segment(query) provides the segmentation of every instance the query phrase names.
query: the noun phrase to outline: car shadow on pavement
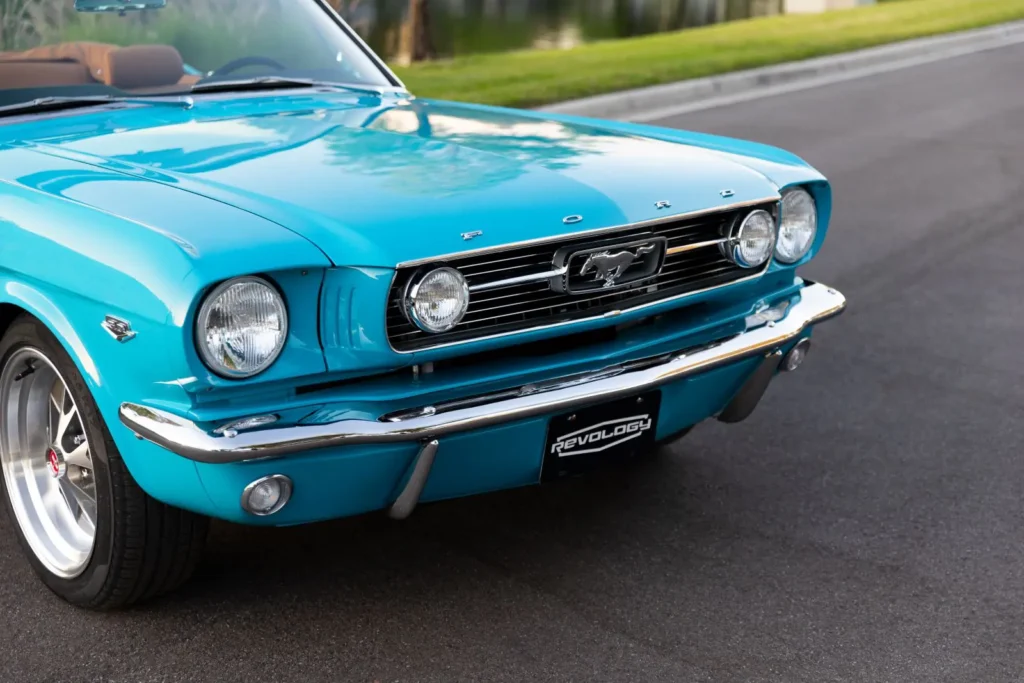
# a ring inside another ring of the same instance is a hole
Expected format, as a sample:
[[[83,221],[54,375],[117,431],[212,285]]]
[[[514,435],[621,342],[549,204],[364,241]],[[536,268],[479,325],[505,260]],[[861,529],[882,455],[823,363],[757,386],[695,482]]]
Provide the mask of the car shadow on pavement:
[[[684,445],[671,452],[665,449],[624,464],[579,477],[536,486],[420,506],[407,521],[390,520],[382,513],[297,527],[266,528],[214,523],[202,565],[191,582],[174,594],[138,609],[145,612],[166,612],[213,600],[242,605],[254,600],[285,603],[331,600],[357,603],[361,609],[375,596],[385,604],[446,594],[461,573],[486,570],[543,581],[545,577],[572,574],[574,564],[595,553],[614,552],[624,537],[639,543],[634,530],[651,526],[645,517],[670,515],[677,538],[687,535],[685,519],[699,520],[700,516],[686,506],[700,502],[686,495],[687,486]],[[403,586],[421,595],[405,595]],[[655,532],[650,542],[662,543]]]

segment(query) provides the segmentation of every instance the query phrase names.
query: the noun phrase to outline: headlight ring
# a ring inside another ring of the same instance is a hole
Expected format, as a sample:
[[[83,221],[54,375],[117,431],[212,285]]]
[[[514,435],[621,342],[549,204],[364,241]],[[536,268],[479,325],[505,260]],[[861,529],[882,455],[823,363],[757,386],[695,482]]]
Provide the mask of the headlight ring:
[[[794,188],[784,191],[781,204],[781,219],[778,239],[776,244],[775,255],[778,261],[788,264],[797,262],[809,252],[815,241],[817,230],[817,208],[813,197],[804,188]]]
[[[286,342],[288,331],[288,313],[283,297],[273,284],[261,277],[247,276],[224,281],[210,291],[199,308],[195,329],[195,344],[205,365],[216,374],[231,379],[242,379],[254,376],[266,370],[277,360]]]
[[[405,294],[405,307],[409,320],[423,331],[436,334],[451,330],[462,320],[468,307],[470,294],[465,278],[458,270],[450,267],[439,267],[426,272],[411,280]]]
[[[771,256],[775,246],[776,234],[776,220],[769,212],[762,209],[757,209],[746,215],[732,234],[730,239],[723,243],[723,251],[728,258],[741,267],[750,269],[758,267],[766,263]]]

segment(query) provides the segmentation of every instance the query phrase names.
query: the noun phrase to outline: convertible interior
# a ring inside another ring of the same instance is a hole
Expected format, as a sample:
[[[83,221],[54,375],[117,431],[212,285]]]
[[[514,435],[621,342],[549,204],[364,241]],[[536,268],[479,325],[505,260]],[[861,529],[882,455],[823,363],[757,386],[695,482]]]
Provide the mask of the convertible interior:
[[[173,47],[166,45],[138,45],[126,47],[93,42],[73,42],[35,48],[21,52],[0,52],[0,90],[83,85],[107,85],[135,94],[154,94],[177,91],[198,81],[201,76],[186,74],[181,54]]]

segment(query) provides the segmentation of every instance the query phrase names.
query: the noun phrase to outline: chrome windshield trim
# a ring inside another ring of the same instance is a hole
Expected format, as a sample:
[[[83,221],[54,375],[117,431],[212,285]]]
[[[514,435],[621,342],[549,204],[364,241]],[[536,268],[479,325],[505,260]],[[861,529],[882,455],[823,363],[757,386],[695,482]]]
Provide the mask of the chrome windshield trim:
[[[784,317],[764,322],[736,335],[711,344],[535,385],[529,385],[482,396],[435,406],[426,406],[376,419],[347,419],[329,423],[284,425],[229,435],[206,431],[187,418],[135,403],[122,403],[119,412],[121,421],[136,435],[191,460],[210,463],[228,463],[283,456],[319,448],[363,444],[423,442],[453,434],[561,412],[646,391],[677,380],[758,355],[773,352],[801,337],[807,328],[842,313],[847,303],[842,294],[824,285],[808,284],[797,295],[775,305]]]
[[[495,281],[483,283],[469,287],[471,293],[491,290],[515,285],[548,280],[565,275],[568,271],[568,267],[562,267],[556,269]]]
[[[314,0],[339,26],[342,30],[392,82],[395,85],[408,92],[404,83],[361,37],[358,32],[354,30],[333,6],[325,0]]]
[[[781,194],[773,196],[703,209],[639,222],[568,233],[562,233],[554,236],[521,241],[502,245],[446,254],[402,262],[394,268],[399,269],[435,263],[454,258],[466,258],[491,253],[497,253],[526,246],[539,245],[597,235],[618,230],[636,229],[696,217],[739,209],[755,205],[781,201]]]

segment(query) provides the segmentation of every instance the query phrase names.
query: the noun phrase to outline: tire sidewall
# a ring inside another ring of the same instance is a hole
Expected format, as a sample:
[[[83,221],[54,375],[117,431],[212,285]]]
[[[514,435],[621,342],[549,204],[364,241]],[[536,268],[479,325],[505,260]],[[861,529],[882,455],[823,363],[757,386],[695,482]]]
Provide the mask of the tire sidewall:
[[[77,367],[52,333],[43,325],[34,319],[24,317],[14,323],[0,341],[0,368],[5,367],[11,356],[20,348],[31,347],[43,353],[58,370],[77,406],[90,448],[97,493],[97,516],[94,546],[88,565],[78,576],[68,579],[55,575],[39,560],[25,536],[11,503],[5,479],[1,474],[4,505],[26,556],[35,571],[50,589],[68,601],[81,605],[87,605],[102,591],[109,578],[114,554],[114,494],[110,458],[118,456],[108,450],[109,439],[105,425],[90,392]]]

